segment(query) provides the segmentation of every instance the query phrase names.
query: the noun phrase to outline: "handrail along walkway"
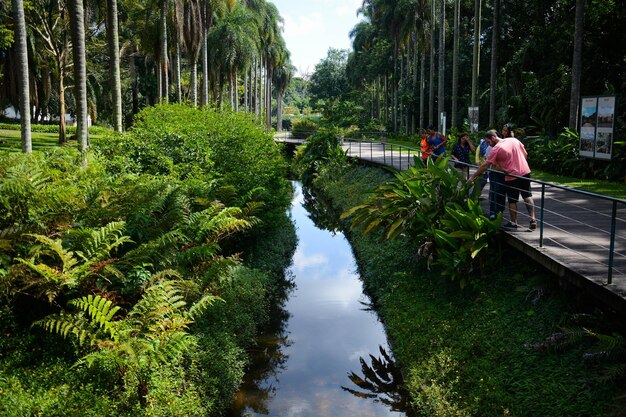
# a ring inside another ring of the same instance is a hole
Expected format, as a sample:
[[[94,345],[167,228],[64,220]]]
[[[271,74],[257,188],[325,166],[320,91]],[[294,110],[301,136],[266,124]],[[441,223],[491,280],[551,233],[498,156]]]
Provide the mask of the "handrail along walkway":
[[[534,203],[538,219],[538,233],[522,228],[518,231],[506,231],[530,246],[556,253],[555,257],[565,260],[566,265],[576,267],[583,275],[607,285],[614,285],[614,276],[626,277],[626,200],[530,178],[532,185],[540,187],[540,198]],[[414,164],[414,156],[421,157],[422,151],[413,147],[386,142],[384,134],[377,133],[365,134],[360,133],[360,137],[347,137],[340,138],[342,146],[348,156],[357,158],[401,170],[406,169]],[[451,160],[450,163],[468,165],[467,175],[477,169],[476,165]],[[518,207],[518,218],[528,217],[525,211]],[[620,280],[620,287],[624,285],[624,294],[626,294],[626,280]]]

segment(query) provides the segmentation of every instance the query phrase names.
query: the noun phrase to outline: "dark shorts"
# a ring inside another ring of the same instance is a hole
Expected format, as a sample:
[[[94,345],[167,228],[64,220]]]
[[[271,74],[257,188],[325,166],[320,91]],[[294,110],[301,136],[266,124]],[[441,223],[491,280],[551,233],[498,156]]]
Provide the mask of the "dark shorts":
[[[519,199],[520,193],[523,200],[532,196],[530,189],[530,174],[526,174],[523,178],[516,178],[510,181],[505,181],[506,189],[506,195],[509,203],[516,203]]]

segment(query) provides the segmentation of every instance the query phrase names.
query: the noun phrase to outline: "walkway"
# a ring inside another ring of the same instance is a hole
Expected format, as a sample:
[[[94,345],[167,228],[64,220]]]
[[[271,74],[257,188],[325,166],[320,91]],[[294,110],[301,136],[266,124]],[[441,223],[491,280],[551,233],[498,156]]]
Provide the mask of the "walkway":
[[[507,243],[525,253],[533,259],[556,274],[562,284],[572,284],[621,313],[626,315],[626,201],[606,198],[592,193],[586,193],[552,184],[537,181],[532,184],[537,219],[541,220],[536,231],[524,228],[514,231],[505,230],[504,238]],[[401,170],[413,164],[413,157],[419,150],[376,142],[354,141],[344,141],[343,146],[348,156]],[[523,204],[518,203],[520,225],[529,224]],[[487,200],[488,186],[482,194]]]

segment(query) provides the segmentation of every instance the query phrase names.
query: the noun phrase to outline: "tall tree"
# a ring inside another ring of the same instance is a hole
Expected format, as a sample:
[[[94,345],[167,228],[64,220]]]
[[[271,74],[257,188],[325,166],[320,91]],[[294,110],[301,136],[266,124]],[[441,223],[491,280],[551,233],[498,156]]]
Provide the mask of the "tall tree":
[[[18,74],[20,109],[21,133],[22,151],[28,153],[32,153],[32,143],[30,121],[30,96],[29,71],[27,47],[27,40],[23,0],[12,0],[15,28],[15,44],[18,61]]]
[[[161,7],[160,28],[159,33],[160,37],[159,60],[160,64],[158,73],[160,82],[159,88],[160,94],[159,100],[166,103],[168,102],[168,95],[169,85],[168,70],[169,66],[168,57],[167,26],[167,21],[169,9],[169,0],[161,0]]]
[[[89,146],[88,116],[87,99],[87,78],[85,48],[85,36],[84,9],[82,0],[71,0],[71,13],[70,17],[72,37],[73,51],[74,76],[77,126],[76,127],[76,138],[78,142],[78,148],[81,153],[83,166],[86,166],[87,162],[86,153]]]
[[[37,35],[40,47],[36,49],[37,54],[41,56],[42,61],[47,62],[51,58],[54,63],[52,70],[56,83],[58,98],[59,132],[59,144],[67,143],[66,126],[66,110],[65,91],[67,87],[65,82],[70,70],[70,55],[71,49],[70,44],[68,11],[64,2],[57,0],[46,1],[42,0],[33,0],[28,11],[32,16],[28,19],[30,27]]]
[[[493,15],[492,38],[491,56],[490,77],[490,96],[489,119],[489,126],[493,127],[495,124],[497,84],[497,76],[498,56],[499,52],[498,48],[499,32],[500,32],[499,27],[500,0],[493,0]]]
[[[121,87],[120,64],[119,38],[118,29],[118,21],[117,0],[107,0],[107,28],[110,63],[110,80],[113,115],[113,126],[115,131],[122,132],[122,100]]]
[[[458,96],[458,92],[459,76],[458,72],[459,66],[459,37],[460,15],[460,0],[454,0],[454,18],[453,51],[452,87],[451,120],[450,127],[457,127]]]
[[[197,72],[197,63],[203,39],[202,4],[200,0],[179,0],[175,3],[178,29],[178,33],[182,35],[184,45],[187,52],[187,57],[190,70],[190,90],[191,102],[195,107],[198,103]]]
[[[481,23],[481,0],[475,0],[474,21],[474,40],[472,72],[471,106],[476,108],[477,102],[478,81],[480,62],[480,45]]]
[[[445,56],[445,0],[440,0],[440,6],[441,8],[439,18],[439,48],[438,55],[439,53],[438,76],[438,114],[437,116],[439,121],[438,125],[440,131],[445,130],[442,121],[442,115],[445,109]]]
[[[435,0],[431,0],[430,27],[430,32],[431,36],[430,43],[430,55],[429,78],[429,95],[428,118],[428,125],[430,126],[434,125],[434,103],[435,99],[434,92],[434,84],[435,62],[435,56],[436,46],[435,38],[436,40],[435,27],[436,18],[435,15]]]
[[[580,91],[582,60],[582,48],[584,29],[584,12],[585,0],[576,0],[575,21],[575,29],[573,55],[572,70],[572,74],[569,115],[569,120],[568,127],[573,130],[577,130],[580,96]]]

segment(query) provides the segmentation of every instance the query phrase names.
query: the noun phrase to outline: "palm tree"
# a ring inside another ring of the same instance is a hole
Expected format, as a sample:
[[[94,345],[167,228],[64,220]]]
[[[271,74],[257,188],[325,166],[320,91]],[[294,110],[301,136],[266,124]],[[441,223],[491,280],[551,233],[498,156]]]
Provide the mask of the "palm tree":
[[[480,43],[481,21],[481,0],[475,0],[474,25],[474,48],[473,53],[472,76],[471,105],[472,107],[476,107],[477,103],[478,80],[480,61]]]
[[[434,83],[435,61],[435,0],[431,0],[430,28],[430,32],[431,36],[430,41],[430,58],[429,81],[429,97],[428,120],[428,125],[433,125],[434,121],[433,115],[434,111]]]
[[[489,121],[489,126],[495,126],[495,110],[496,104],[497,82],[498,49],[499,27],[499,20],[500,0],[493,0],[493,17],[492,40],[491,69],[490,67],[490,98]]]
[[[161,0],[161,4],[160,31],[159,30],[160,38],[160,63],[158,72],[160,81],[159,88],[160,94],[158,98],[164,102],[168,102],[168,92],[169,88],[168,71],[169,62],[168,61],[167,27],[167,19],[169,8],[169,4],[168,0]]]
[[[178,0],[176,3],[177,29],[179,34],[182,35],[183,44],[187,52],[188,61],[190,69],[190,87],[191,101],[194,106],[198,105],[197,88],[197,63],[202,43],[203,28],[202,17],[202,5],[201,0]]]
[[[575,23],[574,48],[573,54],[572,73],[569,119],[568,127],[572,130],[576,130],[578,123],[578,119],[580,96],[580,90],[582,59],[582,46],[584,27],[584,12],[585,0],[576,0]]]
[[[73,56],[76,110],[77,123],[76,132],[76,138],[78,142],[78,148],[81,153],[83,166],[87,164],[86,154],[89,144],[87,96],[87,81],[86,68],[85,45],[84,14],[83,0],[72,0],[70,19],[72,30]]]
[[[30,99],[29,70],[26,37],[26,30],[23,0],[12,0],[15,25],[15,40],[19,69],[18,73],[20,108],[22,152],[26,153],[32,153],[32,143],[30,123]]]
[[[454,0],[454,29],[453,52],[452,88],[452,99],[451,122],[451,127],[456,127],[457,125],[458,93],[458,83],[459,51],[459,36],[460,14],[460,0]]]
[[[444,130],[444,126],[442,124],[441,116],[444,111],[445,100],[444,93],[445,69],[445,0],[441,0],[441,4],[439,28],[439,54],[438,77],[438,110],[439,130]]]
[[[121,88],[120,65],[119,37],[118,32],[117,0],[107,0],[107,14],[108,36],[108,42],[110,58],[110,68],[112,105],[113,111],[113,126],[115,131],[122,132],[122,101]]]
[[[295,71],[295,67],[291,63],[288,49],[284,49],[278,64],[275,69],[274,74],[274,84],[276,88],[277,104],[277,126],[276,131],[281,132],[282,130],[282,107],[283,95],[290,83],[293,75]]]

